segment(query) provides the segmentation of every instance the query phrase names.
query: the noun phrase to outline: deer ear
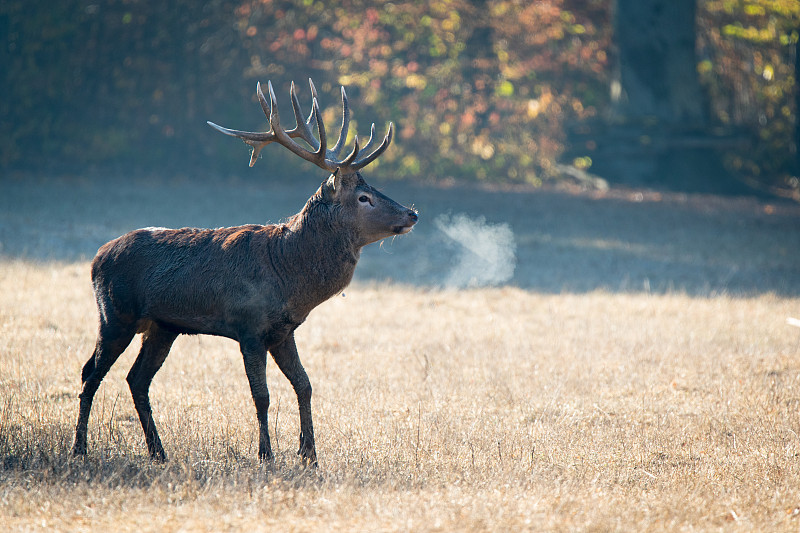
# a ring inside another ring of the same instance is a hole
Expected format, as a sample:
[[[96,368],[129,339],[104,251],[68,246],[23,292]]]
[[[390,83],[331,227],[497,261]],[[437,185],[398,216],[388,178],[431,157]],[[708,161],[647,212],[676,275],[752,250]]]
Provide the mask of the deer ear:
[[[341,184],[340,168],[337,167],[335,171],[331,175],[328,179],[325,185],[325,192],[327,197],[332,198],[336,196],[340,190]]]
[[[340,169],[338,166],[329,179],[329,181],[334,192],[338,193],[341,185],[341,180]]]

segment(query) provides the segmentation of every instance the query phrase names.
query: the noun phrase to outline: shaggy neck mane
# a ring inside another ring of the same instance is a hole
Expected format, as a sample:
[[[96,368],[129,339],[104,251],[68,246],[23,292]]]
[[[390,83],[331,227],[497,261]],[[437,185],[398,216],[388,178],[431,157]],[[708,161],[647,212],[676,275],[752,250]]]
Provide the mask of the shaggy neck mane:
[[[340,214],[341,206],[326,201],[323,197],[321,191],[317,191],[306,203],[302,210],[287,221],[286,225],[292,233],[303,236],[314,241],[325,241],[327,247],[336,249],[347,248],[350,255],[354,255],[357,261],[360,253],[360,247],[355,244],[357,239],[354,230],[342,221]]]
[[[302,210],[287,221],[286,226],[289,231],[285,233],[282,250],[286,265],[298,274],[291,278],[303,280],[299,291],[314,300],[306,303],[314,306],[342,291],[351,281],[360,253],[360,247],[356,245],[356,236],[354,230],[346,225],[339,217],[339,206],[325,201],[319,190],[307,202]]]

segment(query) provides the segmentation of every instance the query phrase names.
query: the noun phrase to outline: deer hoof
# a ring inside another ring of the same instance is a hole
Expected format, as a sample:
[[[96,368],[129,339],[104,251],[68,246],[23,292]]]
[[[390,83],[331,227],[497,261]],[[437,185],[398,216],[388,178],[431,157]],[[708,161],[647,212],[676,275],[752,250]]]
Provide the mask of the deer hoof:
[[[167,462],[167,458],[165,453],[162,449],[160,451],[152,453],[150,457],[151,457],[151,459],[154,463],[163,464]]]
[[[73,446],[72,451],[73,458],[74,457],[85,457],[87,454],[87,447],[85,443],[81,445],[77,443]]]
[[[300,447],[297,452],[305,466],[309,466],[315,468],[318,466],[316,451],[313,442],[311,443],[304,439],[301,439]]]

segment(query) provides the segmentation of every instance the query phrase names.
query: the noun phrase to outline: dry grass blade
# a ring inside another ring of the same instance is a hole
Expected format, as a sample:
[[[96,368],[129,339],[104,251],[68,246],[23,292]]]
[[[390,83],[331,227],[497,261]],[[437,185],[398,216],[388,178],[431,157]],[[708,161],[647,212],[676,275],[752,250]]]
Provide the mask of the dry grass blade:
[[[103,382],[90,423],[90,454],[85,461],[69,457],[81,366],[91,351],[96,327],[87,264],[0,262],[0,520],[8,530],[119,531],[333,530],[440,531],[463,530],[663,530],[727,528],[734,523],[743,530],[797,530],[800,499],[800,334],[784,320],[797,314],[798,299],[773,296],[696,298],[674,293],[659,296],[594,292],[583,295],[544,295],[511,288],[452,291],[361,283],[320,307],[298,331],[298,343],[314,387],[320,469],[305,470],[295,456],[298,417],[282,415],[298,408],[290,386],[273,365],[267,369],[278,435],[275,465],[258,465],[254,411],[236,345],[228,340],[182,336],[153,384],[152,398],[171,462],[161,465],[150,463],[124,378],[136,353],[133,345]]]

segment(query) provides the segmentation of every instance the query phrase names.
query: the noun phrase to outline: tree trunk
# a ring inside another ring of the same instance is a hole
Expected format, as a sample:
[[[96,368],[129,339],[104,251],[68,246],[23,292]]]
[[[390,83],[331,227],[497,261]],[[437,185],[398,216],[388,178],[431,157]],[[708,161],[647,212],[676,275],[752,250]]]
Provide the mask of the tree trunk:
[[[794,139],[795,159],[796,163],[795,168],[795,176],[800,178],[800,41],[799,39],[795,46],[795,80],[794,84],[795,104],[795,128]]]
[[[619,51],[619,83],[622,89],[616,102],[617,112],[627,121],[650,121],[654,119],[666,125],[695,129],[706,127],[707,117],[704,95],[699,82],[696,69],[695,36],[696,0],[618,0],[615,16],[616,40]]]
[[[612,111],[607,120],[592,126],[593,143],[597,148],[593,155],[592,171],[611,182],[631,186],[709,193],[737,193],[750,192],[725,172],[718,151],[737,141],[733,137],[711,133],[707,99],[697,75],[696,42],[696,0],[616,0],[615,25],[615,40],[618,51],[617,75],[611,86]]]

